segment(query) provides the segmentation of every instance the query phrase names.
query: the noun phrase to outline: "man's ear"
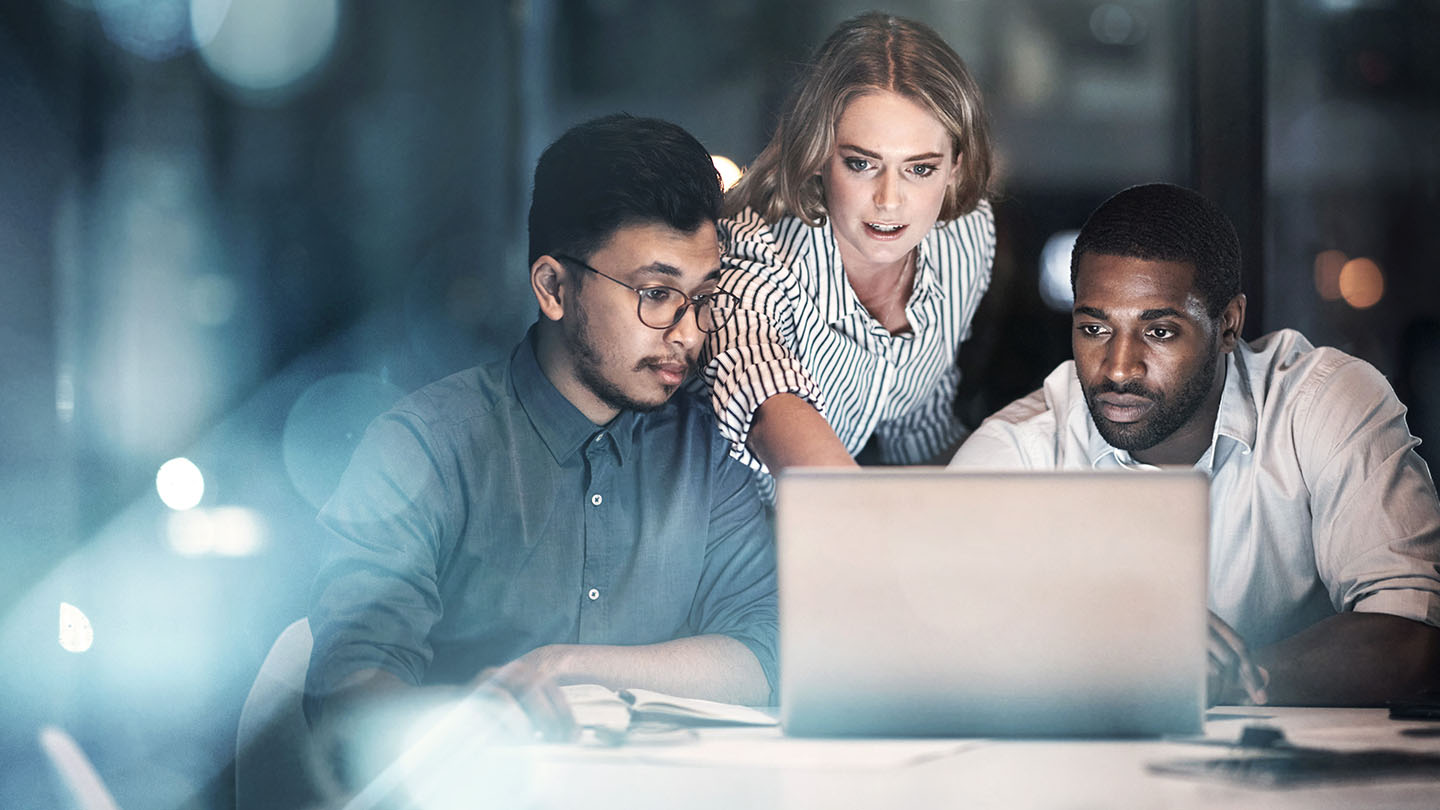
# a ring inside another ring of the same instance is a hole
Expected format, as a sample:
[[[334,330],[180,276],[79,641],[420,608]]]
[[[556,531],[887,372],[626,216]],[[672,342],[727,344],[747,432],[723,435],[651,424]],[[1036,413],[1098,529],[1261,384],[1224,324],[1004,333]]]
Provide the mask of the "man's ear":
[[[1246,295],[1238,294],[1226,304],[1220,315],[1220,351],[1227,353],[1233,351],[1240,338],[1244,323],[1246,307]]]
[[[532,290],[537,300],[541,314],[551,321],[560,321],[564,314],[564,292],[570,281],[565,267],[556,259],[548,255],[542,255],[535,260],[530,269],[530,278]]]

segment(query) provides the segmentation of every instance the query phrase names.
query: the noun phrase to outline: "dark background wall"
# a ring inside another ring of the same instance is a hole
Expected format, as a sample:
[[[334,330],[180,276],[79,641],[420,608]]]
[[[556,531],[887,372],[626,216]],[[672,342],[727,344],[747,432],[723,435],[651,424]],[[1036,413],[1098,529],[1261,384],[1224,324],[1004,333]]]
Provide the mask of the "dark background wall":
[[[64,727],[89,753],[124,807],[227,807],[238,708],[274,635],[302,612],[314,563],[315,513],[368,420],[403,391],[508,350],[535,313],[525,286],[524,215],[530,169],[543,146],[573,122],[615,110],[668,117],[743,166],[761,147],[799,62],[835,23],[867,6],[849,2],[688,4],[653,0],[530,0],[447,4],[320,0],[45,0],[0,5],[0,661],[0,807],[52,806],[54,785],[35,741],[41,725]],[[967,350],[961,408],[972,423],[1027,390],[1068,354],[1069,316],[1043,298],[1046,257],[1065,257],[1065,238],[1104,197],[1128,184],[1162,179],[1194,186],[1223,203],[1245,240],[1251,336],[1286,325],[1371,360],[1392,378],[1431,463],[1440,433],[1440,236],[1440,5],[1422,0],[1120,0],[904,0],[891,9],[930,22],[965,56],[987,94],[1000,152],[995,281]],[[200,506],[182,513],[165,507],[155,485],[160,464],[183,455],[205,476]],[[84,653],[56,645],[61,602],[78,608],[94,637]]]

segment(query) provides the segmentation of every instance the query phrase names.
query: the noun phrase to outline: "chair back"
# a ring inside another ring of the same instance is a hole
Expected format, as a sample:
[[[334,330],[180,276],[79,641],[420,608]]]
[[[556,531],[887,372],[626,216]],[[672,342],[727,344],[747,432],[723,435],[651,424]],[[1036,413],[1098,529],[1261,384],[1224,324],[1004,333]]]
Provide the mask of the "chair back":
[[[241,711],[237,732],[235,770],[237,810],[286,810],[315,807],[322,804],[323,792],[316,777],[312,735],[303,713],[302,702],[312,643],[308,620],[301,618],[284,629],[265,658]]]

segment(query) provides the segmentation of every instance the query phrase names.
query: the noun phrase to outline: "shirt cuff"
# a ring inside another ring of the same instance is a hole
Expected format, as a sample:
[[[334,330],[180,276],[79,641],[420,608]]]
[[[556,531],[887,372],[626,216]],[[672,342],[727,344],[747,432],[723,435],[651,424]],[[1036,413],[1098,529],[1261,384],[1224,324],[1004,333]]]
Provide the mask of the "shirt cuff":
[[[1432,591],[1409,588],[1394,588],[1375,591],[1356,602],[1351,609],[1355,612],[1385,613],[1409,619],[1435,627],[1440,628],[1440,594]]]
[[[778,694],[778,664],[774,642],[775,634],[772,627],[769,644],[757,638],[752,633],[738,632],[727,632],[723,634],[745,645],[754,655],[761,667],[770,690],[769,705],[774,705]]]

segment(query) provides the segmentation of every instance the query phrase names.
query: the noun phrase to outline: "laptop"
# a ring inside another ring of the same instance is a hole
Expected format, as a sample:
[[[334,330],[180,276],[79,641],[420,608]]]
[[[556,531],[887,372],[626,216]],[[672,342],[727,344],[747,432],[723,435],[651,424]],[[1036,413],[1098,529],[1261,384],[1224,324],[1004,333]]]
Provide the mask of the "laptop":
[[[780,714],[784,731],[793,736],[913,736],[1102,737],[1197,733],[1203,729],[1207,659],[1208,479],[1197,471],[962,472],[931,468],[864,468],[857,470],[791,470],[778,478],[776,514],[781,668]]]

